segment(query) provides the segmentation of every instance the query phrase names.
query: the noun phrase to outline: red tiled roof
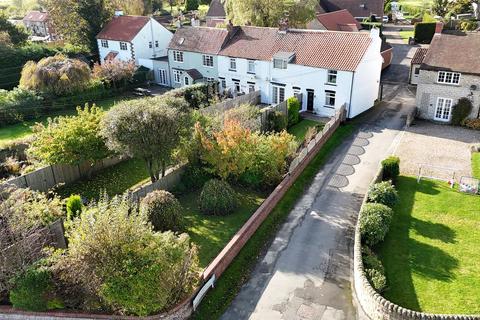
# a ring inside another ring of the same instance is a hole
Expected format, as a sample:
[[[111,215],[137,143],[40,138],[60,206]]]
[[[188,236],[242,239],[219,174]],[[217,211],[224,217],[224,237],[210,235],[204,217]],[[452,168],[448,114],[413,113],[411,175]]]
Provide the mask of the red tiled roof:
[[[370,33],[348,32],[314,31],[308,30],[288,30],[288,32],[283,34],[278,32],[277,28],[266,28],[245,26],[240,28],[237,32],[220,52],[221,55],[258,60],[271,60],[274,54],[278,52],[295,52],[295,58],[293,63],[308,66],[314,67],[348,71],[354,71],[357,67],[363,57],[371,42]]]
[[[411,64],[421,64],[423,61],[428,50],[427,48],[418,48],[415,53],[411,61]]]
[[[48,13],[46,12],[35,11],[31,11],[27,13],[23,19],[23,21],[30,21],[39,22],[43,22],[48,20]]]
[[[226,29],[203,27],[182,27],[176,31],[169,45],[169,49],[180,50],[210,54],[218,54],[228,35],[228,31]]]
[[[184,71],[194,80],[198,80],[203,78],[203,75],[196,69],[191,69]]]
[[[361,29],[360,23],[352,16],[348,10],[345,9],[329,13],[317,14],[316,16],[318,20],[327,30],[334,31],[357,31]]]
[[[224,6],[220,0],[212,0],[210,4],[209,9],[206,14],[206,17],[220,17],[224,18],[226,17],[226,13],[224,7]]]
[[[384,15],[384,0],[320,0],[320,5],[323,9],[324,12],[332,12],[344,9],[346,9],[355,17],[368,17],[373,14],[380,18]]]
[[[145,16],[117,16],[112,19],[99,33],[96,38],[101,39],[121,41],[131,41],[145,25],[146,25],[150,18]]]

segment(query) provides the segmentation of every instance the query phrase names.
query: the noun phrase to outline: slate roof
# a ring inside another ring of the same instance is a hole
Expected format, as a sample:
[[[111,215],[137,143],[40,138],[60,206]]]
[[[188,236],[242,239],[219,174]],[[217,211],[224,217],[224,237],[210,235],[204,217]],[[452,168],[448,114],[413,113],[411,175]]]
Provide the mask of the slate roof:
[[[295,52],[295,64],[321,68],[349,71],[354,71],[362,59],[372,40],[369,33],[349,32],[340,32],[304,30],[289,29],[287,33],[281,33],[275,28],[264,28],[258,27],[245,26],[238,28],[238,30],[224,46],[219,54],[227,56],[257,60],[261,60],[270,61],[277,52]]]
[[[203,75],[196,69],[191,69],[184,71],[194,80],[202,79],[203,77]]]
[[[43,22],[47,21],[49,16],[47,12],[33,11],[29,11],[22,20],[24,21]]]
[[[348,10],[344,9],[333,12],[317,14],[316,16],[318,21],[328,30],[333,31],[357,31],[361,29],[361,25],[351,14]]]
[[[415,53],[411,61],[411,64],[421,64],[423,61],[428,50],[428,48],[418,48],[415,52]]]
[[[480,33],[475,32],[462,35],[444,34],[435,34],[421,66],[421,69],[432,70],[446,70],[459,72],[469,74],[475,74],[480,75],[480,65],[479,61],[480,43]],[[458,56],[461,52],[461,57]]]
[[[131,41],[148,22],[150,18],[145,16],[130,16],[126,15],[124,16],[118,16],[113,18],[100,32],[96,37],[98,39],[102,39],[120,41]]]
[[[203,53],[208,54],[218,54],[228,36],[228,32],[226,29],[203,27],[182,27],[176,31],[169,45],[169,49]]]
[[[220,0],[212,0],[210,4],[209,9],[206,14],[207,19],[208,18],[213,17],[217,17],[224,18],[226,17],[226,13],[224,7],[224,6]]]
[[[357,17],[368,17],[374,14],[378,17],[382,17],[384,14],[384,0],[320,0],[320,8],[319,12],[332,12],[344,9],[348,10],[352,16]]]

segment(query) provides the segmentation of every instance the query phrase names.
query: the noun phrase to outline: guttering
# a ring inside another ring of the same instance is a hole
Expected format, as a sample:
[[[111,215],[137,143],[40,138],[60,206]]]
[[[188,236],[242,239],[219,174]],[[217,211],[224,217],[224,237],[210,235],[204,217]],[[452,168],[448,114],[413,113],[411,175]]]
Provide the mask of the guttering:
[[[353,90],[354,76],[355,78],[355,71],[352,71],[352,77],[351,86],[350,95],[350,99],[347,112],[347,119],[350,119],[350,111],[352,98]]]

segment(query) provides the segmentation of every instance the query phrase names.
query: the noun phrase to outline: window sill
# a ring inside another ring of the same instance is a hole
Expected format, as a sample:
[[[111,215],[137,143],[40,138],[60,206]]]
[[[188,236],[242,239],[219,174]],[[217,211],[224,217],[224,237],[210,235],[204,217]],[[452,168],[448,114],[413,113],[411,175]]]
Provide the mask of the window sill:
[[[237,71],[233,69],[229,69],[229,71],[235,72]]]
[[[451,86],[455,86],[459,87],[460,86],[459,82],[458,84],[452,83],[436,82],[436,84]]]
[[[335,109],[335,107],[333,106],[324,105],[323,107],[331,109]]]
[[[247,74],[253,75],[257,74],[254,72],[247,72]]]
[[[326,82],[325,85],[333,86],[337,86],[337,84],[336,83],[332,83]]]

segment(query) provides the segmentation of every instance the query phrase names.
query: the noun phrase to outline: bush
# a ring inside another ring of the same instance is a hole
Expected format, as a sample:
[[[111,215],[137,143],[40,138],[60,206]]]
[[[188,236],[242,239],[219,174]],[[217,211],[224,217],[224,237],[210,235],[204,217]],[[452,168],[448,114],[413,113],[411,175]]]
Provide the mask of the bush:
[[[466,127],[477,130],[480,130],[480,119],[466,119],[464,123]]]
[[[374,203],[379,203],[387,206],[391,208],[395,205],[398,200],[398,194],[394,187],[390,181],[385,181],[373,184],[369,187],[368,194],[368,201]]]
[[[140,207],[140,211],[148,217],[153,226],[155,231],[181,231],[184,229],[183,216],[183,210],[179,202],[174,195],[167,191],[163,190],[156,190],[151,192],[141,200]]]
[[[189,106],[189,107],[193,109],[197,109],[208,106],[210,103],[210,99],[214,98],[215,91],[213,87],[216,84],[212,83],[199,83],[175,89],[168,92],[163,96],[170,96],[180,98],[184,98]]]
[[[289,127],[299,122],[300,116],[299,117],[300,106],[300,102],[296,97],[292,97],[287,100],[288,116],[288,125]]]
[[[181,180],[184,185],[187,189],[197,189],[202,188],[205,183],[212,178],[212,175],[210,174],[201,167],[200,166],[188,164],[186,167]]]
[[[464,97],[459,99],[455,105],[453,106],[451,123],[454,125],[462,125],[464,121],[470,114],[472,110],[472,103],[468,98]]]
[[[277,111],[272,111],[268,113],[267,120],[267,131],[275,132],[279,132],[286,129],[287,128],[288,120],[286,116],[281,112]]]
[[[186,10],[189,11],[197,10],[199,6],[198,0],[186,0]]]
[[[50,273],[48,269],[44,267],[34,265],[29,268],[23,273],[13,279],[13,287],[10,292],[10,301],[15,308],[31,311],[45,311],[57,307],[60,302],[52,296],[53,286]]]
[[[382,293],[386,288],[386,284],[387,284],[386,280],[385,271],[383,266],[381,262],[372,250],[366,246],[362,246],[362,256],[365,274],[369,282],[374,288],[377,292]]]
[[[366,276],[370,283],[376,291],[380,293],[384,291],[386,287],[386,276],[379,271],[374,269],[368,269],[365,271],[366,275]]]
[[[435,33],[436,26],[436,22],[420,22],[416,24],[415,23],[414,33],[414,37],[416,42],[419,43],[430,43]]]
[[[465,20],[460,23],[460,29],[465,32],[468,31],[473,31],[477,29],[479,25],[478,26],[478,22],[474,20]]]
[[[41,113],[43,105],[43,98],[37,95],[34,91],[18,88],[14,88],[12,91],[0,90],[0,125],[4,125],[11,124],[35,118]]]
[[[387,181],[389,180],[393,182],[391,183],[395,183],[400,172],[400,160],[398,157],[394,156],[390,156],[382,161],[381,163],[383,171],[382,175],[382,179],[383,181]]]
[[[363,207],[361,211],[360,224],[360,230],[363,242],[370,246],[373,246],[384,240],[385,237],[389,229],[393,213],[392,209],[382,204],[374,203],[366,203]]]
[[[68,220],[72,220],[76,217],[81,213],[83,207],[83,203],[80,195],[73,194],[69,196],[69,197],[66,201],[67,218]]]
[[[123,314],[131,314],[144,316],[166,310],[193,292],[199,280],[198,260],[196,247],[191,244],[187,234],[176,235],[171,232],[154,232],[144,215],[139,213],[135,205],[125,198],[116,197],[109,201],[104,198],[86,208],[80,217],[73,221],[69,234],[69,247],[55,262],[52,267],[60,286],[69,290],[74,297],[82,297],[84,309],[92,309],[115,310]]]
[[[209,215],[226,215],[233,212],[238,206],[238,200],[236,192],[233,190],[227,182],[215,179],[212,179],[206,182],[201,192],[199,200],[199,208],[202,213]]]

